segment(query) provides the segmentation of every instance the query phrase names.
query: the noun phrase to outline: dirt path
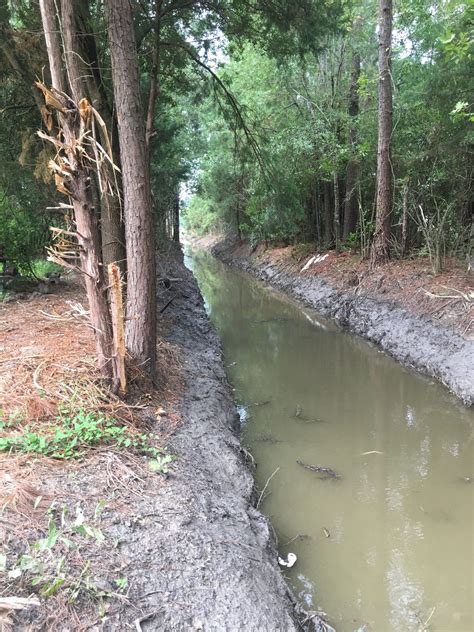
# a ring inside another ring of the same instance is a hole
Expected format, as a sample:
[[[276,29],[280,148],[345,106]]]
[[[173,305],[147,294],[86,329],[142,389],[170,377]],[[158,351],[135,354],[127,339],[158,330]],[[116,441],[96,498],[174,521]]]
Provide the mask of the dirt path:
[[[225,262],[238,266],[339,323],[377,345],[404,365],[415,369],[439,380],[468,405],[474,404],[474,293],[464,272],[456,269],[449,274],[435,278],[418,263],[395,264],[371,273],[355,259],[343,255],[311,253],[301,257],[292,247],[268,249],[260,247],[252,254],[247,244],[236,246],[224,241],[214,246],[213,252]]]

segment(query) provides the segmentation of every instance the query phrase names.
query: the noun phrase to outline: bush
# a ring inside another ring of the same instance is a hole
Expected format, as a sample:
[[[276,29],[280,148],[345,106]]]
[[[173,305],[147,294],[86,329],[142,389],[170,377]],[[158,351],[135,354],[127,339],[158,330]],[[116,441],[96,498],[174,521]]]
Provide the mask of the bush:
[[[0,201],[0,244],[3,250],[3,254],[9,265],[15,265],[22,274],[32,274],[32,261],[44,252],[45,247],[50,241],[49,229],[50,219],[47,215],[38,213],[29,208],[21,208],[16,201],[11,198],[4,196]]]

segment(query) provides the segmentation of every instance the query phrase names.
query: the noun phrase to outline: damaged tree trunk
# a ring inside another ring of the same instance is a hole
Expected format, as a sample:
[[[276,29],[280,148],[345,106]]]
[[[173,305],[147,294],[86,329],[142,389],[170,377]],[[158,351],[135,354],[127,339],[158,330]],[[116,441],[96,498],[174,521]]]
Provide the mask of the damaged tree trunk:
[[[86,96],[104,120],[106,128],[98,127],[102,146],[106,147],[110,141],[114,164],[120,167],[120,154],[118,142],[117,124],[107,95],[99,66],[96,42],[91,24],[90,5],[90,0],[62,0],[62,15],[70,15],[71,25],[70,31],[72,39],[70,46],[65,41],[66,53],[79,69],[79,73],[76,80],[80,85],[81,93],[80,98]],[[121,201],[121,189],[120,174],[116,173],[116,191],[113,195],[108,191],[98,191],[98,197],[100,204],[100,227],[102,255],[104,266],[117,262],[123,275],[126,271],[126,263],[125,240]]]
[[[58,190],[69,196],[73,208],[76,231],[67,233],[77,239],[81,271],[84,276],[90,312],[90,321],[95,336],[99,367],[105,376],[113,377],[113,367],[110,360],[112,349],[112,332],[106,291],[107,287],[101,260],[100,239],[97,218],[94,211],[90,186],[89,168],[86,154],[82,149],[80,139],[90,124],[90,115],[84,103],[77,104],[66,95],[67,85],[61,69],[61,51],[56,20],[54,0],[40,0],[40,7],[52,80],[52,90],[48,90],[42,83],[36,83],[42,91],[48,108],[57,111],[63,139],[55,141],[60,148],[57,159],[52,165]],[[72,75],[75,69],[67,68]]]

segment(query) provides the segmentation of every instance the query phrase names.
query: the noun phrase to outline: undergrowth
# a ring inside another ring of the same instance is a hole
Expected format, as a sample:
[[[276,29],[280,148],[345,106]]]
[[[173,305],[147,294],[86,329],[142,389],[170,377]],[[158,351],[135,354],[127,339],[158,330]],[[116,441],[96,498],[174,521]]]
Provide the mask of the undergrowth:
[[[64,268],[53,262],[49,261],[45,259],[35,259],[30,263],[30,268],[27,272],[31,274],[37,278],[45,277],[49,273],[64,273]]]
[[[0,431],[9,430],[12,434],[0,438],[0,451],[43,455],[52,458],[65,460],[82,458],[89,449],[102,445],[106,445],[119,450],[131,450],[153,458],[151,465],[153,470],[167,473],[167,465],[173,458],[169,455],[164,454],[163,449],[157,446],[157,436],[151,433],[140,433],[133,429],[120,424],[114,419],[94,413],[87,413],[81,410],[75,415],[59,415],[51,424],[45,425],[39,430],[28,425],[19,427],[19,419],[15,415],[2,420],[0,413]]]
[[[35,595],[45,600],[60,594],[65,608],[78,606],[81,602],[101,617],[108,609],[107,600],[126,590],[128,585],[127,577],[120,576],[104,576],[103,571],[96,563],[97,557],[104,547],[113,558],[113,551],[118,545],[118,541],[111,541],[100,527],[101,515],[106,507],[105,501],[100,501],[92,514],[87,515],[79,502],[72,511],[67,505],[58,506],[55,502],[47,510],[48,522],[46,532],[32,541],[14,544],[13,539],[0,545],[0,573],[3,577],[0,586],[9,593]],[[65,609],[61,615],[68,616]]]

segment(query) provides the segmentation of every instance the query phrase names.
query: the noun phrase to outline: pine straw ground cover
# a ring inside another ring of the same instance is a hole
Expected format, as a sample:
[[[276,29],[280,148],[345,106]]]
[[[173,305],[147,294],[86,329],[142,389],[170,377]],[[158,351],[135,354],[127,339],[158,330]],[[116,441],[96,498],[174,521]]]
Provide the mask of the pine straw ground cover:
[[[120,543],[106,535],[109,525],[140,519],[140,513],[158,485],[164,484],[173,457],[166,452],[167,441],[179,423],[178,404],[182,388],[179,353],[173,345],[160,338],[158,389],[154,388],[137,369],[132,372],[129,395],[125,401],[113,396],[103,383],[95,362],[93,337],[88,326],[85,297],[78,282],[73,279],[62,285],[56,293],[0,305],[0,630],[73,630],[100,629],[97,624],[128,601],[127,566],[130,562],[120,551]],[[160,321],[161,335],[165,334],[170,325],[165,316]]]

